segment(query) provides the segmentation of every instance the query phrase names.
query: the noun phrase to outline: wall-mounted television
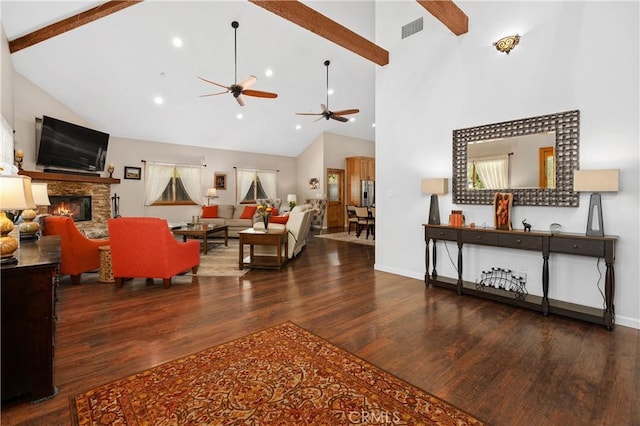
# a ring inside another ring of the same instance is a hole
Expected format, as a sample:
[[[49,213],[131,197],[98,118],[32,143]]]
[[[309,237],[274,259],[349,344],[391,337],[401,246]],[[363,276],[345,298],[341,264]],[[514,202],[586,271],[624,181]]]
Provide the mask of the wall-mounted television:
[[[84,171],[103,171],[105,167],[106,156],[109,138],[109,134],[67,122],[47,116],[43,116],[40,130],[37,134],[37,157],[36,164],[41,166]]]

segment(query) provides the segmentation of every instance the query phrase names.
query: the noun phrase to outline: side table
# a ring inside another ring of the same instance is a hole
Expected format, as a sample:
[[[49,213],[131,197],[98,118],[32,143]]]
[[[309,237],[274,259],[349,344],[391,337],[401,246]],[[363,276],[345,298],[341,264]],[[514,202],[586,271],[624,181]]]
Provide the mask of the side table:
[[[239,237],[239,269],[242,270],[245,265],[254,268],[270,268],[281,269],[288,259],[288,231],[283,229],[263,231],[250,228],[238,233]],[[267,255],[259,256],[254,253],[254,245],[274,246],[276,250],[275,255],[271,256]],[[251,246],[248,261],[244,260],[244,244]],[[284,256],[282,256],[281,246],[284,245]]]
[[[115,283],[115,279],[113,275],[112,268],[110,245],[105,245],[98,247],[100,259],[99,277],[98,281],[104,283]]]

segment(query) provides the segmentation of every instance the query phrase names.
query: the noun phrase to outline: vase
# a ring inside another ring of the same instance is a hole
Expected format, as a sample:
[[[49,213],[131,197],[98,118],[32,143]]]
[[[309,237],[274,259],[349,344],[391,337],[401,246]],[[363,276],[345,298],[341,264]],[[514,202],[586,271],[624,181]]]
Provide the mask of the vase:
[[[267,216],[263,216],[263,222],[265,231],[268,231],[269,217]]]

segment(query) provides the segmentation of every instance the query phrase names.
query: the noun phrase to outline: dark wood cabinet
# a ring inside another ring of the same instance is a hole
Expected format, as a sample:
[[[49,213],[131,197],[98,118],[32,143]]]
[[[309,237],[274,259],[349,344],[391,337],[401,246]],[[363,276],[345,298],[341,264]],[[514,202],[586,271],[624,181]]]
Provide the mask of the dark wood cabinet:
[[[426,248],[425,253],[425,285],[431,284],[456,290],[460,295],[467,294],[486,298],[542,312],[545,315],[556,314],[604,325],[609,331],[613,328],[615,321],[613,298],[615,290],[614,269],[616,236],[594,237],[568,233],[553,234],[542,232],[511,231],[481,228],[457,227],[424,224]],[[507,291],[479,288],[476,284],[462,280],[464,263],[462,249],[465,244],[490,246],[539,252],[542,258],[542,284],[543,296],[526,295],[525,297],[514,297]],[[603,258],[606,266],[605,279],[605,306],[603,310],[548,298],[549,283],[549,258],[552,253],[558,253]],[[436,241],[451,241],[456,243],[458,248],[457,265],[458,278],[440,277],[437,272],[437,254]],[[432,248],[431,256],[429,252],[430,243]]]
[[[1,270],[1,375],[2,402],[20,398],[33,401],[54,395],[56,391],[53,381],[53,369],[55,318],[55,290],[58,280],[58,267],[60,260],[60,236],[48,236],[36,241],[22,241],[16,255],[19,263],[12,265],[2,265]]]

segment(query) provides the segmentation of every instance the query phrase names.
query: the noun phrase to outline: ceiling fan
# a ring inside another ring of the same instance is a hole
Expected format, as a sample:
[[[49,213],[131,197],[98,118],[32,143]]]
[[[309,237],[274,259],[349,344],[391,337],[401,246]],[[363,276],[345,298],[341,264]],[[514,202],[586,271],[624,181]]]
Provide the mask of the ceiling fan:
[[[242,81],[238,83],[237,78],[237,29],[240,24],[236,21],[232,21],[231,25],[234,29],[234,62],[235,72],[234,79],[235,83],[231,86],[227,86],[199,77],[198,78],[204,81],[223,88],[227,90],[224,91],[210,94],[200,95],[200,97],[214,96],[228,93],[232,93],[240,106],[244,106],[245,102],[243,95],[256,97],[269,98],[275,98],[278,96],[276,93],[254,90],[249,89],[256,81],[258,77],[251,75]]]
[[[328,106],[329,104],[328,98],[329,94],[329,69],[330,61],[327,59],[324,63],[327,69],[326,73],[327,75],[326,81],[327,97],[327,103],[320,105],[323,112],[317,113],[295,113],[298,115],[317,115],[322,116],[314,121],[317,121],[323,118],[327,120],[332,119],[342,122],[346,122],[350,120],[342,116],[358,113],[360,109],[351,109],[336,111],[330,111]]]

